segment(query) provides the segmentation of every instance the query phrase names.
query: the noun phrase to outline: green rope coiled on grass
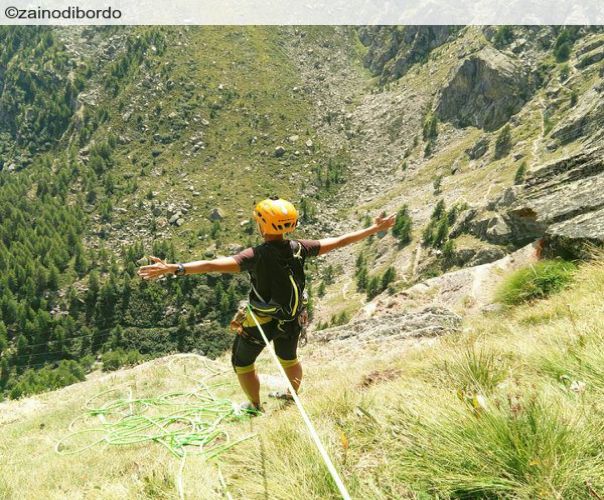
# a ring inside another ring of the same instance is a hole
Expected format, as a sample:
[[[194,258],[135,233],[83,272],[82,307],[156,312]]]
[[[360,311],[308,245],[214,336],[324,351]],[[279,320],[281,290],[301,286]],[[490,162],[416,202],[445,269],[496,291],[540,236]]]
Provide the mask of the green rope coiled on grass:
[[[117,445],[131,445],[149,442],[153,442],[163,445],[176,457],[181,458],[185,456],[185,448],[195,447],[186,451],[188,455],[204,455],[206,459],[214,458],[246,438],[231,443],[227,432],[219,428],[222,421],[244,419],[248,416],[237,411],[230,400],[211,397],[203,387],[195,391],[164,394],[153,398],[134,399],[131,397],[114,399],[99,406],[92,406],[91,402],[103,395],[115,391],[114,389],[98,394],[86,402],[84,415],[78,416],[72,423],[86,416],[99,417],[100,425],[93,428],[74,431],[59,441],[55,447],[57,453],[67,455],[80,453],[98,444]],[[72,438],[86,433],[101,434],[100,438],[79,448],[70,449],[66,443]],[[169,410],[162,414],[161,410]]]
[[[62,455],[72,455],[84,452],[100,444],[122,446],[150,443],[157,443],[164,447],[174,456],[180,459],[180,465],[176,478],[176,482],[179,498],[184,499],[183,471],[186,458],[192,455],[201,456],[207,460],[213,460],[237,444],[252,437],[253,434],[231,441],[227,432],[221,428],[221,424],[249,418],[248,414],[237,409],[230,400],[217,397],[212,390],[222,384],[207,385],[207,380],[221,373],[208,365],[208,360],[195,356],[204,361],[205,367],[211,373],[199,380],[185,374],[176,374],[168,364],[169,372],[195,381],[199,386],[196,390],[185,392],[172,392],[153,397],[133,398],[132,389],[128,388],[128,396],[112,399],[101,404],[97,402],[102,396],[121,391],[121,388],[113,388],[99,393],[87,400],[83,407],[84,411],[69,424],[70,433],[55,444],[55,451]],[[96,439],[81,446],[69,448],[68,441],[85,434],[96,434]],[[78,422],[93,417],[98,417],[98,423],[96,427],[74,430],[74,425]],[[226,490],[225,480],[221,478],[221,487]]]

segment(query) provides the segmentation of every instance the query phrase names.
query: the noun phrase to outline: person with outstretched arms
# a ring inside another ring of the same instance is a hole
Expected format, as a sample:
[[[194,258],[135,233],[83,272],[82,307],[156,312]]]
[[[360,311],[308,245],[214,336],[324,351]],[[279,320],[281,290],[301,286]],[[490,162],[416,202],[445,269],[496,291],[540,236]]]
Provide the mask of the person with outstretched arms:
[[[297,356],[298,340],[307,320],[304,264],[305,260],[354,243],[393,226],[395,215],[377,217],[372,226],[339,236],[320,239],[287,239],[286,235],[295,230],[298,222],[298,210],[288,201],[274,196],[257,203],[253,213],[253,218],[264,241],[260,245],[248,248],[233,256],[182,263],[168,263],[156,257],[151,257],[153,264],[140,267],[137,274],[143,279],[155,279],[169,274],[180,276],[203,273],[234,273],[246,271],[250,274],[251,287],[249,305],[268,340],[272,342],[278,358],[293,388],[298,392],[302,379],[302,366]],[[265,343],[249,310],[241,309],[230,325],[237,333],[233,343],[231,361],[241,386],[248,399],[240,408],[253,414],[261,412],[260,395],[260,383],[255,364],[256,359],[265,347]],[[286,391],[268,394],[274,397],[291,400],[291,395]]]

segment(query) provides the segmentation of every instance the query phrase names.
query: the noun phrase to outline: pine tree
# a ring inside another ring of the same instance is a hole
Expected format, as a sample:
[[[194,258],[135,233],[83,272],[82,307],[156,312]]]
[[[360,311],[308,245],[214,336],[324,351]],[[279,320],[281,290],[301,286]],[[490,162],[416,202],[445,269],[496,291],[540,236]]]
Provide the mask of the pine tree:
[[[438,121],[437,117],[433,114],[428,114],[424,121],[422,133],[424,141],[430,141],[434,139],[438,136]]]
[[[74,264],[74,268],[80,277],[84,276],[88,269],[88,263],[84,254],[83,250],[80,245],[76,251]]]
[[[56,266],[52,265],[49,270],[48,276],[48,280],[47,285],[48,289],[54,291],[58,290],[59,286],[59,272]]]
[[[122,343],[123,331],[122,327],[118,324],[111,332],[111,341],[110,339],[111,348],[114,349],[121,347]]]
[[[356,277],[356,281],[357,289],[360,293],[367,290],[368,282],[368,273],[367,268],[364,266],[358,270]]]
[[[95,311],[96,323],[99,328],[109,328],[114,324],[115,309],[118,296],[118,292],[114,280],[110,278],[101,289],[98,295]]]
[[[23,365],[27,363],[27,357],[28,343],[27,338],[23,335],[19,335],[17,342],[17,353],[18,357],[17,362],[18,365]]]
[[[7,358],[3,358],[0,362],[0,389],[4,389],[7,385],[10,379],[10,368],[9,363]]]
[[[95,270],[89,274],[88,287],[85,300],[86,306],[86,310],[87,318],[90,320],[92,317],[96,304],[99,291],[99,283],[98,274]]]
[[[358,270],[365,266],[365,259],[363,251],[362,253],[361,251],[357,257],[355,264],[357,270]]]
[[[433,184],[434,194],[437,195],[441,193],[443,176],[439,175],[434,179]]]
[[[369,279],[369,281],[367,285],[367,297],[371,300],[381,292],[380,287],[380,279],[378,276],[374,276]]]
[[[431,220],[436,221],[440,219],[444,214],[446,210],[446,206],[444,200],[442,199],[437,202],[437,203],[435,207],[431,216]]]
[[[396,216],[395,223],[392,230],[392,234],[398,239],[401,246],[408,244],[411,240],[412,219],[409,215],[407,206],[405,204],[398,212]]]
[[[8,337],[7,330],[5,325],[1,320],[0,322],[0,355],[4,352],[8,345]]]
[[[524,183],[524,181],[526,173],[527,166],[526,161],[523,161],[518,168],[515,174],[514,180],[514,184],[518,185]]]
[[[448,221],[446,217],[443,217],[438,223],[436,227],[436,231],[434,236],[433,245],[438,248],[442,246],[445,242],[448,237],[449,229]]]
[[[495,144],[495,158],[498,159],[508,154],[511,148],[512,143],[512,139],[511,130],[509,124],[506,124],[501,130],[497,137]]]
[[[383,274],[381,280],[381,290],[385,290],[388,286],[391,283],[395,280],[396,276],[396,272],[394,268],[395,267],[389,266]]]
[[[188,326],[184,317],[180,317],[178,328],[176,333],[177,341],[177,347],[180,352],[185,352],[187,342],[188,332]]]

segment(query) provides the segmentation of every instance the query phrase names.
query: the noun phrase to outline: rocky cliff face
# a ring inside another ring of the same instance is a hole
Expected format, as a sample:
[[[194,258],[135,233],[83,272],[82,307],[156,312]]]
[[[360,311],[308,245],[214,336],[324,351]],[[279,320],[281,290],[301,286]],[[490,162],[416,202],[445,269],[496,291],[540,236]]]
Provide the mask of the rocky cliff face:
[[[511,116],[519,111],[530,95],[528,74],[519,61],[491,47],[487,46],[477,53],[471,55],[461,62],[454,72],[452,77],[439,95],[436,111],[441,119],[462,127],[473,126],[487,130],[494,130],[507,122]]]
[[[532,239],[536,237],[545,237],[546,248],[553,253],[580,254],[584,243],[604,244],[604,165],[603,148],[595,147],[543,166],[530,175],[517,200],[511,205],[506,214],[515,240]]]
[[[604,245],[604,159],[602,146],[595,146],[540,166],[530,173],[523,185],[509,188],[502,196],[482,207],[469,209],[462,213],[449,236],[455,238],[464,233],[472,235],[484,241],[495,244],[520,246],[542,238],[546,253],[553,255],[561,254],[574,257],[583,256],[585,244]]]
[[[551,138],[555,141],[549,145],[549,149],[555,149],[560,145],[568,143],[583,137],[588,138],[590,142],[594,143],[604,138],[604,83],[587,91],[580,103],[573,109],[569,115],[568,119],[556,127],[551,134]],[[602,54],[604,54],[604,47],[602,47]]]
[[[365,65],[373,72],[381,75],[384,81],[399,78],[405,74],[413,64],[424,61],[433,49],[442,45],[454,36],[459,31],[459,27],[453,26],[407,26],[403,27],[391,26],[374,26],[358,28],[360,41],[369,48],[365,58]]]

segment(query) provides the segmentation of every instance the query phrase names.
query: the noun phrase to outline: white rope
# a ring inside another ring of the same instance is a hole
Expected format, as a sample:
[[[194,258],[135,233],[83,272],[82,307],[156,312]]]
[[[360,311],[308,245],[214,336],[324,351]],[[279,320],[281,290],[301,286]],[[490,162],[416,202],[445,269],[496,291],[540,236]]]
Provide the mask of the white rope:
[[[319,451],[335,483],[339,490],[341,495],[344,500],[352,500],[345,485],[339,475],[336,469],[324,447],[312,423],[301,402],[277,356],[272,345],[271,346],[261,326],[248,303],[247,307],[259,331],[282,375],[286,382],[290,392],[299,410],[313,440]]]

